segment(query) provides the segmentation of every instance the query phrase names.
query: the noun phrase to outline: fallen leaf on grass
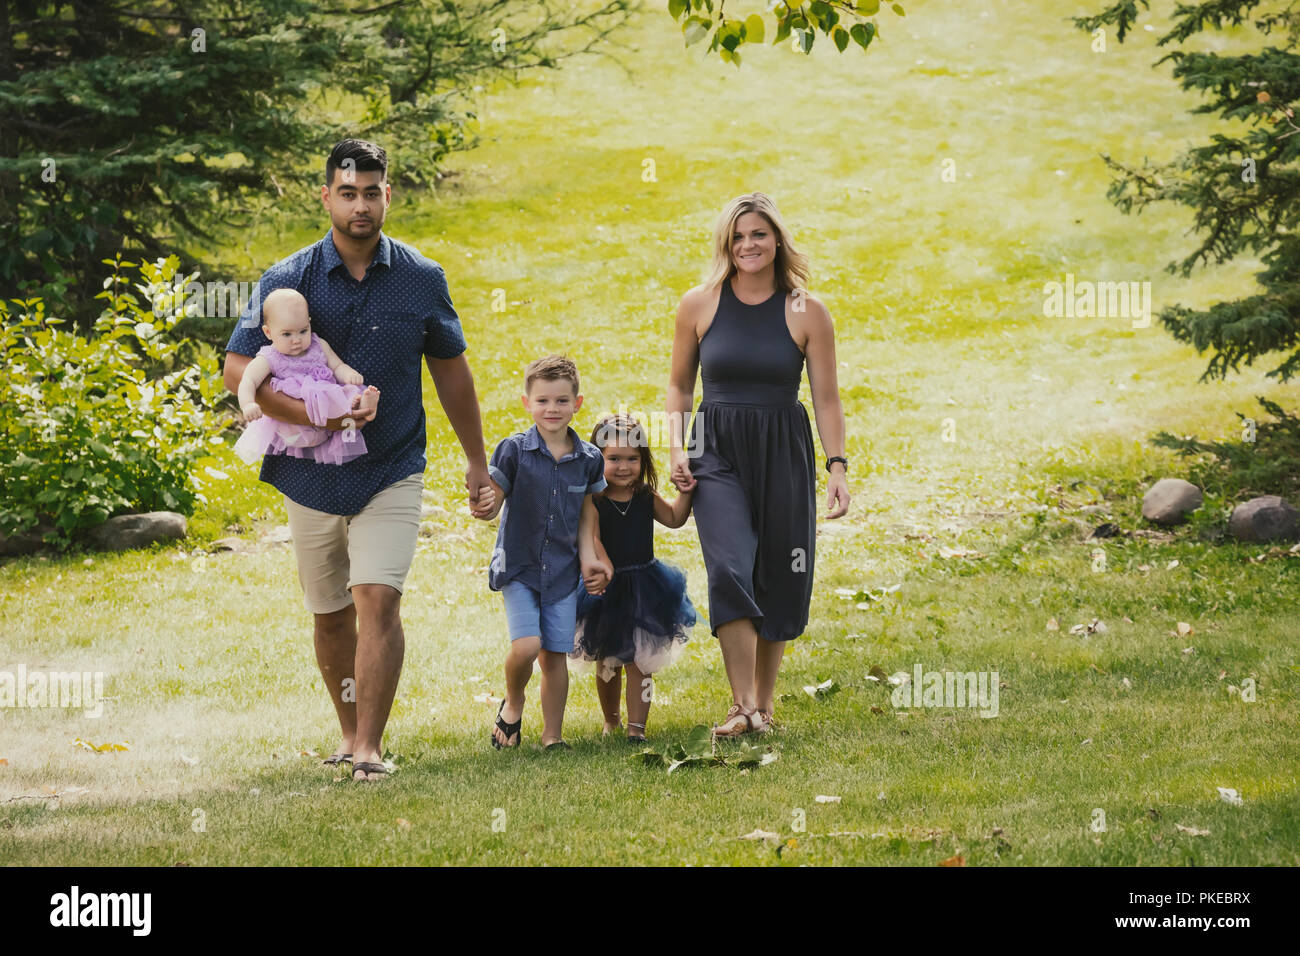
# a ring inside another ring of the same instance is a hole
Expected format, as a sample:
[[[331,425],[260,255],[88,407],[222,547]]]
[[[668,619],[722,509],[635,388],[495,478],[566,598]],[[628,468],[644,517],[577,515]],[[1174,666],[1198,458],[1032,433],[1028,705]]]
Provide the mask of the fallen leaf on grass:
[[[8,764],[8,760],[4,758],[0,758],[0,766],[7,766]]]
[[[1060,627],[1059,623],[1055,617],[1049,619],[1046,626],[1046,630],[1051,631],[1059,631]]]
[[[1190,646],[1183,649],[1182,652],[1183,655],[1190,655],[1195,652],[1194,646]]]
[[[484,693],[475,695],[474,696],[474,701],[478,703],[496,703],[500,700],[489,693]]]
[[[939,866],[950,867],[965,867],[965,858],[958,854],[940,862]]]
[[[815,798],[815,802],[820,803],[840,803],[842,799],[841,796],[835,795],[817,795]]]
[[[410,821],[404,818],[397,818],[395,822],[396,822],[397,826],[403,829],[410,829],[412,825]]]
[[[1178,622],[1176,627],[1178,636],[1187,636],[1194,633],[1194,629],[1188,622]]]
[[[72,743],[74,746],[94,752],[99,753],[126,751],[130,751],[129,742],[125,741],[121,743],[113,743],[95,744],[78,737]]]
[[[871,705],[870,712],[874,714],[880,715],[884,714],[884,710],[877,705]]]
[[[300,755],[309,757],[314,758],[319,758],[321,755],[313,750],[299,750]]]
[[[1105,633],[1107,628],[1103,621],[1094,618],[1090,623],[1073,625],[1070,629],[1070,633],[1084,636],[1095,633]]]
[[[1180,564],[1179,560],[1176,559],[1169,561],[1166,567],[1166,570],[1171,570],[1179,566]]]
[[[815,700],[825,700],[837,692],[840,689],[832,677],[817,685],[804,685],[803,691]]]
[[[780,836],[777,832],[765,831],[760,829],[756,829],[738,838],[742,840],[767,840],[775,841],[780,840]]]
[[[1175,824],[1177,830],[1188,834],[1192,836],[1203,836],[1211,834],[1209,830],[1205,830],[1184,826],[1180,824]]]
[[[1217,787],[1220,798],[1227,803],[1238,806],[1243,805],[1243,799],[1237,790],[1233,788]]]

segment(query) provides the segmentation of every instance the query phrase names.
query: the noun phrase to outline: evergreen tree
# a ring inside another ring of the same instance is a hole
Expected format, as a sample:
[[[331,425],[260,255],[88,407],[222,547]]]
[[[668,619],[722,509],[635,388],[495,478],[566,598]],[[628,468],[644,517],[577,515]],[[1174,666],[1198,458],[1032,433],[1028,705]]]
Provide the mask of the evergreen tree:
[[[1135,166],[1104,156],[1106,163],[1118,173],[1107,194],[1126,214],[1158,202],[1174,202],[1192,209],[1199,245],[1182,259],[1168,264],[1167,271],[1188,276],[1196,266],[1227,262],[1243,252],[1258,255],[1266,267],[1256,275],[1259,291],[1236,300],[1216,303],[1205,311],[1178,305],[1163,309],[1158,319],[1175,338],[1211,355],[1201,381],[1219,379],[1272,353],[1282,353],[1280,363],[1266,374],[1285,383],[1300,370],[1300,236],[1295,232],[1300,215],[1300,129],[1294,112],[1300,99],[1300,4],[1293,0],[1204,0],[1177,4],[1171,15],[1173,26],[1158,38],[1158,45],[1173,48],[1155,63],[1173,62],[1173,75],[1183,90],[1199,94],[1204,100],[1192,112],[1219,115],[1224,125],[1204,143],[1194,144],[1170,163]],[[1138,17],[1137,3],[1149,10],[1148,0],[1120,0],[1097,15],[1073,18],[1076,25],[1089,32],[1113,27],[1121,43]],[[1234,30],[1259,48],[1235,55],[1187,49],[1202,32]]]
[[[62,312],[88,322],[96,311],[104,260],[126,245],[140,259],[180,250],[202,265],[204,249],[221,245],[263,205],[309,202],[312,185],[324,181],[323,159],[334,142],[351,135],[378,141],[389,150],[394,175],[407,184],[429,184],[447,153],[468,144],[472,86],[532,68],[555,67],[563,58],[591,50],[627,19],[631,0],[599,0],[576,11],[558,0],[338,0],[328,3],[285,0],[0,0],[0,177],[0,297],[43,295],[63,302]]]

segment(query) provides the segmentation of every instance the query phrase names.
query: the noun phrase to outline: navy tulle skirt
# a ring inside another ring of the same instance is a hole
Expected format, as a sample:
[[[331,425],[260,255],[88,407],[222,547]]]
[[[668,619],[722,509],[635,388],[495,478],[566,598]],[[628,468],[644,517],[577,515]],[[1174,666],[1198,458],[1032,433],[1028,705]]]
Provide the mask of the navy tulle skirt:
[[[656,559],[645,565],[633,565],[618,569],[603,595],[580,594],[574,647],[571,658],[578,661],[595,662],[601,680],[611,680],[616,668],[634,663],[643,674],[655,673],[678,657],[688,638],[687,632],[697,621],[696,611],[686,591],[686,576],[681,570]]]

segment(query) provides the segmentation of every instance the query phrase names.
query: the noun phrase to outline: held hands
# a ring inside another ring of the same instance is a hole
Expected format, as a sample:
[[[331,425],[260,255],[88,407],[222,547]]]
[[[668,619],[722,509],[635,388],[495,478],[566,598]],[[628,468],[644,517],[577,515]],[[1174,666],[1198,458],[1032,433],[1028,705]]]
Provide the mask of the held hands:
[[[246,405],[242,406],[241,410],[247,422],[252,422],[262,417],[263,413],[259,405],[255,402],[251,402]]]
[[[613,577],[613,568],[608,562],[599,558],[581,562],[582,579],[588,593],[595,595],[603,594]]]
[[[691,492],[697,483],[690,471],[689,460],[684,449],[672,449],[670,457],[671,466],[670,479],[680,492]]]

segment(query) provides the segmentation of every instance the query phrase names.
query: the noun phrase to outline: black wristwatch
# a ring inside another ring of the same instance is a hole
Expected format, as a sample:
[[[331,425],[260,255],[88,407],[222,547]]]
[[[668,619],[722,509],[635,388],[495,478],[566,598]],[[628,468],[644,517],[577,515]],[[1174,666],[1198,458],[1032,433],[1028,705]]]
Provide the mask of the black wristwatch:
[[[847,472],[848,461],[846,457],[842,456],[835,456],[827,459],[825,463],[825,469],[830,472],[832,463],[837,461],[843,464],[846,472]]]

